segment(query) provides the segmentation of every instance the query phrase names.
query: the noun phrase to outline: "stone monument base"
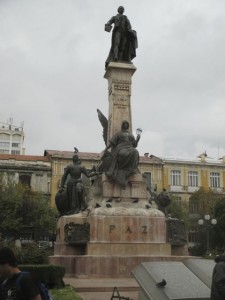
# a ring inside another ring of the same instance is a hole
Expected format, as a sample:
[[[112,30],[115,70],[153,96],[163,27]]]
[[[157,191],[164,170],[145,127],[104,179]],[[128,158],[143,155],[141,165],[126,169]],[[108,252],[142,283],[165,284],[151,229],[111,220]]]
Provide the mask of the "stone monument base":
[[[66,269],[66,277],[91,278],[101,278],[105,277],[110,278],[126,278],[132,277],[131,271],[141,263],[148,262],[169,262],[173,261],[177,262],[181,261],[182,262],[188,258],[191,258],[188,256],[162,256],[152,255],[154,256],[146,255],[139,256],[131,255],[122,256],[96,255],[57,255],[50,257],[50,263],[57,265],[63,265]]]
[[[156,209],[150,209],[118,207],[107,208],[105,207],[95,208],[88,216],[88,212],[67,216],[63,216],[58,220],[57,237],[54,252],[54,256],[50,256],[50,263],[65,266],[67,276],[90,277],[130,277],[133,269],[142,262],[155,261],[182,261],[183,257],[177,256],[173,256],[174,249],[181,249],[181,247],[171,247],[166,238],[166,223],[164,214]],[[180,255],[185,255],[186,252],[182,246],[182,251],[175,251]]]

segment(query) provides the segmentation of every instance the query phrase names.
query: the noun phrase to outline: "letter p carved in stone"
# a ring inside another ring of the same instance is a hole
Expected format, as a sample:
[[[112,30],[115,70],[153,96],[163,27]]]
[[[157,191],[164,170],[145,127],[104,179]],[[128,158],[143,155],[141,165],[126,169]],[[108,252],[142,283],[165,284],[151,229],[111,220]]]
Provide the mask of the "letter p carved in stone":
[[[114,229],[115,231],[115,225],[109,225],[109,233],[111,233]]]

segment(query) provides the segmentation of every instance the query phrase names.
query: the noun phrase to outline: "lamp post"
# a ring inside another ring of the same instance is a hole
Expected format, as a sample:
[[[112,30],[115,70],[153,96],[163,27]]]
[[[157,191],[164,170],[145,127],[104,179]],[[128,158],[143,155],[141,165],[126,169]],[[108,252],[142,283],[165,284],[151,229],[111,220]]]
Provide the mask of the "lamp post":
[[[215,225],[217,224],[217,220],[215,219],[211,219],[211,216],[208,214],[207,213],[204,217],[204,219],[199,219],[198,221],[198,225],[203,227],[204,229],[205,227],[206,235],[206,254],[209,254],[210,252],[210,228]]]

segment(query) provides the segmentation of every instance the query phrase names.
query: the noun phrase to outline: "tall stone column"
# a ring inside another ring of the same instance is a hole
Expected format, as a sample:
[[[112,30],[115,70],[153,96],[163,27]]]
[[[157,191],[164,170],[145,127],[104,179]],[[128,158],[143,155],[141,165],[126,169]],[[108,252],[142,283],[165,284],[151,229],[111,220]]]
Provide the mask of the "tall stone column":
[[[125,63],[111,62],[108,66],[106,72],[104,76],[108,81],[108,98],[109,102],[108,123],[108,130],[107,141],[117,132],[121,129],[121,125],[123,120],[127,120],[130,125],[130,130],[132,133],[132,124],[131,101],[131,89],[132,79],[131,81],[132,76],[136,70],[136,67],[132,64]]]

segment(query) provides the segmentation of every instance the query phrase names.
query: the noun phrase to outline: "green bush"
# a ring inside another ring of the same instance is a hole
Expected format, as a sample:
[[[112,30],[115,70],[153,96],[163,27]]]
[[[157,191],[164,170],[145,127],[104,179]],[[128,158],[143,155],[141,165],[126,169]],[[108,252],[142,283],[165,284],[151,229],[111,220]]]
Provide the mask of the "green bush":
[[[53,265],[19,265],[19,267],[22,271],[26,271],[31,273],[34,278],[35,282],[42,282],[47,286],[50,288],[55,288],[64,287],[63,276],[64,278],[65,272],[65,268],[61,266]]]
[[[1,245],[11,248],[14,252],[17,258],[18,264],[39,264],[37,265],[44,264],[48,264],[48,257],[52,255],[54,250],[50,249],[39,248],[35,245],[27,245],[24,247],[20,247],[22,248],[15,247],[14,243],[5,243]]]
[[[193,256],[203,256],[205,251],[205,250],[202,244],[198,244],[192,247],[189,247],[188,250],[190,255]]]
[[[20,248],[16,248],[13,243],[3,243],[0,247],[10,247],[14,252],[16,256],[19,267],[22,271],[30,272],[36,281],[45,283],[49,288],[56,287],[64,287],[63,278],[65,274],[65,268],[61,266],[51,265],[48,264],[48,257],[53,254],[51,249],[46,249],[38,248],[34,245],[30,245],[25,247]]]

